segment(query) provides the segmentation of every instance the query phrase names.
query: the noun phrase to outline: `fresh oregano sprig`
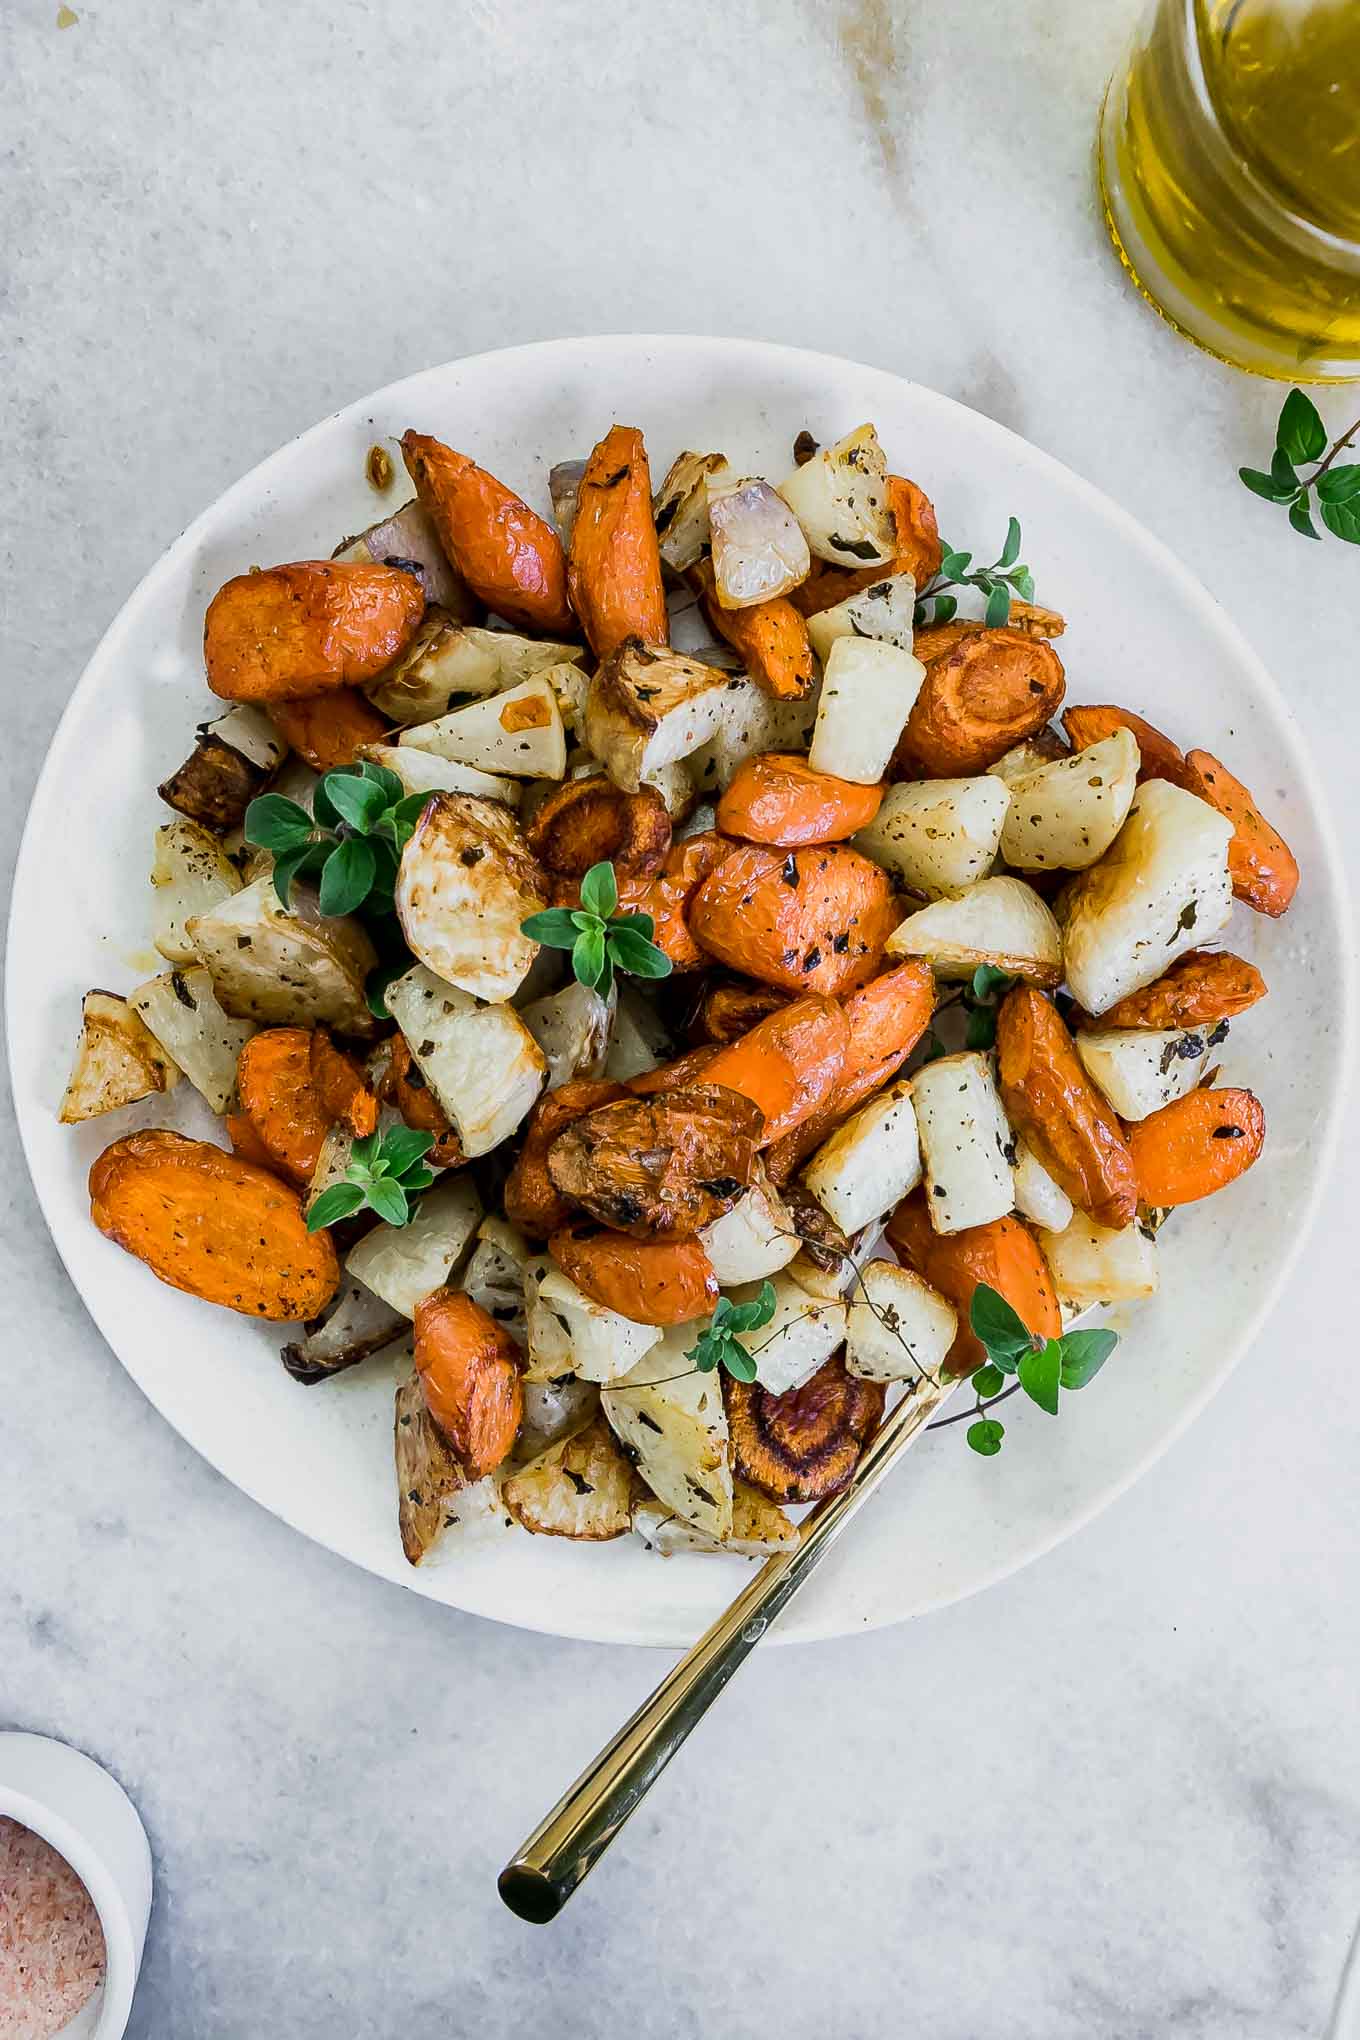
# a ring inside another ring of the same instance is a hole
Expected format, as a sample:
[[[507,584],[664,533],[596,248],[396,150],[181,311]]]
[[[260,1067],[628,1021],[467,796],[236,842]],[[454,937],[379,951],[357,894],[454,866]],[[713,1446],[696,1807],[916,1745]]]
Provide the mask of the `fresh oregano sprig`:
[[[944,545],[939,569],[916,602],[914,620],[917,628],[947,623],[955,617],[958,605],[957,597],[945,591],[954,588],[972,587],[986,596],[984,623],[993,629],[1007,624],[1013,595],[1028,603],[1034,600],[1034,579],[1028,567],[1019,561],[1021,526],[1019,520],[1011,516],[1000,556],[987,567],[973,567],[973,554]]]
[[[319,874],[319,902],[322,915],[337,917],[365,909],[390,913],[399,860],[429,795],[407,794],[395,772],[366,760],[355,767],[337,768],[323,774],[314,791],[311,813],[285,796],[266,792],[247,807],[244,828],[247,841],[274,854],[274,887],[283,906],[289,906],[293,880]]]
[[[1360,463],[1335,464],[1338,455],[1360,435],[1360,418],[1328,446],[1327,429],[1315,405],[1302,390],[1293,387],[1285,399],[1277,421],[1276,444],[1269,472],[1240,467],[1239,478],[1253,493],[1279,505],[1287,505],[1290,525],[1301,534],[1317,540],[1321,538],[1311,519],[1310,498],[1326,528],[1343,541],[1360,544]],[[1299,465],[1312,465],[1312,474],[1299,476]]]
[[[970,1303],[970,1327],[987,1352],[989,1361],[972,1376],[978,1416],[965,1435],[971,1448],[985,1457],[999,1452],[1006,1431],[1000,1421],[984,1414],[987,1404],[1005,1394],[1007,1377],[1015,1377],[1015,1384],[1051,1416],[1058,1413],[1060,1390],[1077,1391],[1092,1381],[1118,1344],[1118,1334],[1106,1328],[1070,1331],[1057,1338],[1035,1338],[1007,1300],[991,1286],[979,1282]]]
[[[761,1328],[773,1320],[776,1304],[776,1293],[772,1282],[765,1280],[755,1299],[738,1304],[720,1295],[708,1325],[686,1354],[698,1371],[708,1373],[722,1366],[735,1380],[746,1382],[756,1380],[757,1362],[741,1339],[742,1334]]]
[[[644,912],[618,913],[618,889],[613,864],[603,861],[591,867],[580,882],[580,908],[554,908],[529,916],[521,925],[521,933],[546,946],[570,951],[575,978],[607,999],[616,970],[645,979],[661,979],[671,974],[672,960],[653,942],[654,918]]]
[[[1012,975],[991,964],[981,964],[975,969],[971,981],[959,991],[958,997],[966,1014],[965,1047],[970,1050],[987,1050],[995,1045],[998,1005],[1016,981]],[[922,1059],[926,1064],[951,1052],[932,1026]]]
[[[322,1193],[311,1206],[306,1219],[307,1230],[312,1233],[353,1215],[367,1206],[392,1226],[405,1226],[413,1215],[412,1197],[435,1182],[434,1174],[423,1161],[434,1142],[434,1134],[400,1126],[359,1139],[354,1144],[343,1180]]]

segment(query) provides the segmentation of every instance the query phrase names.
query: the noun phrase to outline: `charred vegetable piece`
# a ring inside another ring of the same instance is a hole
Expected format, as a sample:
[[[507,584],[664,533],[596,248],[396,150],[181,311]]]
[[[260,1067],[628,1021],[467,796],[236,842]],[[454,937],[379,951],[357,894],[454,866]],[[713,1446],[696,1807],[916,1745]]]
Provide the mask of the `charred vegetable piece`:
[[[1078,1021],[1082,1027],[1160,1029],[1210,1027],[1236,1016],[1264,997],[1268,988],[1256,966],[1227,952],[1192,950],[1183,955],[1160,979],[1114,1004],[1096,1022],[1083,1013]]]
[[[1264,1142],[1265,1118],[1259,1100],[1246,1088],[1199,1089],[1159,1110],[1129,1129],[1128,1143],[1142,1201],[1151,1208],[1174,1207],[1210,1196],[1245,1173],[1258,1159]]]
[[[755,1025],[787,1003],[786,996],[778,988],[737,980],[706,984],[689,1027],[689,1036],[700,1045],[719,1045],[734,1042],[750,1032]]]
[[[779,1396],[771,1394],[757,1383],[726,1382],[726,1397],[734,1469],[741,1478],[778,1502],[795,1503],[818,1501],[842,1488],[852,1475],[869,1437],[883,1416],[885,1387],[849,1374],[841,1358],[832,1357],[804,1384]]]
[[[325,1312],[306,1325],[304,1338],[285,1345],[280,1355],[285,1369],[298,1382],[312,1386],[360,1362],[409,1333],[409,1321],[353,1278],[346,1279]]]
[[[284,759],[285,745],[262,711],[241,706],[199,729],[195,748],[188,759],[156,789],[163,802],[216,835],[224,835],[241,826],[247,806]]]
[[[73,1066],[58,1114],[62,1124],[74,1124],[119,1108],[147,1096],[168,1091],[179,1079],[180,1072],[128,1000],[102,991],[90,991],[82,1000],[82,1026]]]
[[[470,1480],[493,1471],[509,1454],[522,1418],[523,1404],[517,1349],[506,1331],[465,1293],[444,1286],[422,1299],[415,1311],[415,1358],[429,1412]]]
[[[548,1154],[557,1137],[578,1117],[626,1096],[622,1086],[610,1080],[578,1079],[566,1082],[538,1099],[529,1116],[521,1149],[504,1187],[504,1204],[507,1217],[532,1238],[543,1239],[568,1223],[574,1209],[571,1201],[556,1186],[548,1170]]]
[[[468,1477],[429,1412],[418,1371],[396,1390],[394,1434],[400,1532],[404,1554],[411,1565],[419,1565],[442,1533],[455,1522],[458,1497],[469,1488]]]
[[[1012,1126],[1024,1134],[1051,1176],[1077,1206],[1102,1225],[1116,1229],[1132,1222],[1137,1210],[1138,1188],[1132,1158],[1115,1114],[1087,1075],[1066,1027],[1052,1003],[1032,987],[1017,984],[1004,998],[998,1016],[996,1037],[1001,1095]]]
[[[1064,709],[1061,720],[1075,751],[1079,752],[1105,740],[1120,729],[1128,730],[1134,737],[1140,755],[1139,784],[1151,778],[1167,779],[1178,785],[1185,784],[1185,762],[1179,747],[1137,713],[1112,705],[1079,704]]]
[[[579,880],[597,863],[611,862],[618,877],[654,875],[661,868],[671,844],[671,822],[663,797],[653,786],[643,786],[635,793],[625,793],[601,773],[556,785],[536,809],[524,832],[526,846],[542,867],[556,877]]]
[[[668,622],[657,536],[652,514],[650,473],[642,434],[635,428],[615,424],[592,451],[579,486],[571,535],[568,580],[570,599],[596,657],[603,660],[630,636],[654,643],[667,642]]]
[[[832,995],[852,989],[875,973],[900,914],[887,875],[868,858],[842,844],[787,852],[758,847],[740,848],[703,882],[690,904],[689,927],[700,948],[735,969],[781,988]]]
[[[313,1320],[329,1302],[339,1283],[339,1265],[328,1235],[307,1233],[298,1193],[272,1175],[212,1145],[159,1129],[131,1135],[107,1147],[90,1170],[91,1216],[100,1231],[142,1261],[166,1284],[247,1315],[278,1321]]]
[[[557,533],[511,490],[467,457],[431,437],[410,430],[402,438],[402,453],[421,505],[431,519],[446,555],[479,598],[496,614],[521,627],[557,637],[571,634],[574,624],[567,598],[565,557]]]
[[[646,1099],[628,1099],[597,1107],[558,1133],[548,1152],[548,1173],[556,1188],[607,1226],[640,1239],[693,1234],[731,1208],[751,1180],[763,1125],[760,1109],[736,1090],[710,1082]]]
[[[419,577],[394,567],[306,560],[240,576],[226,583],[210,603],[205,624],[204,650],[209,688],[222,699],[267,703],[300,700],[364,682],[379,673],[410,643],[424,611],[425,597]]]
[[[597,1417],[586,1429],[560,1441],[505,1481],[501,1491],[506,1508],[531,1533],[594,1542],[621,1537],[630,1527],[634,1474],[603,1417]]]

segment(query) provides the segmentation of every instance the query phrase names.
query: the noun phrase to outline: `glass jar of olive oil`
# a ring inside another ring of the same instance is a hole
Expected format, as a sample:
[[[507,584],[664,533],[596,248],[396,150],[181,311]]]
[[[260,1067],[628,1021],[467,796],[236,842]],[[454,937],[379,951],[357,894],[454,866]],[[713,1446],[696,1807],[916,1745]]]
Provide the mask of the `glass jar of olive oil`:
[[[1175,325],[1208,350],[1248,370],[1293,381],[1340,381],[1360,377],[1360,0],[1156,0],[1107,92],[1097,160],[1106,221],[1125,266],[1144,295]]]

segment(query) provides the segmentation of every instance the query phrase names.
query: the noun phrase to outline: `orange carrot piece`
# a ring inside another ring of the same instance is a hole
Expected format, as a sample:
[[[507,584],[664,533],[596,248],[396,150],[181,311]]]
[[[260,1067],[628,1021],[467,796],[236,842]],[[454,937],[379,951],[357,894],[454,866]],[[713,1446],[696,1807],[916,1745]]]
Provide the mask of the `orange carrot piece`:
[[[717,827],[726,835],[779,847],[792,848],[846,840],[873,821],[884,793],[881,785],[861,785],[812,769],[803,755],[765,753],[746,758],[738,768],[716,808]]]
[[[1031,986],[1018,984],[1004,997],[997,1017],[996,1040],[999,1089],[1012,1127],[1024,1134],[1051,1175],[1076,1205],[1102,1226],[1119,1229],[1131,1223],[1137,1212],[1138,1190],[1133,1163],[1118,1118],[1086,1073],[1065,1024],[1050,1000]]]
[[[911,711],[893,764],[901,771],[915,766],[936,777],[967,776],[985,771],[1009,749],[1036,734],[1050,720],[1064,696],[1064,667],[1049,642],[1009,628],[960,627],[951,624],[936,632],[922,632],[914,647],[927,674]]]
[[[1264,1110],[1250,1090],[1236,1088],[1198,1089],[1164,1107],[1127,1130],[1141,1201],[1153,1208],[1177,1206],[1210,1196],[1245,1173],[1261,1154],[1265,1131]]]
[[[848,846],[833,844],[785,853],[759,846],[737,848],[701,885],[689,905],[689,927],[700,949],[749,976],[789,990],[837,995],[862,983],[877,971],[887,938],[902,915],[884,870]]]
[[[923,1192],[917,1189],[895,1209],[886,1229],[887,1240],[903,1263],[914,1270],[956,1306],[960,1328],[944,1364],[944,1372],[955,1375],[971,1374],[988,1359],[986,1350],[970,1329],[969,1316],[974,1289],[981,1283],[993,1288],[1009,1302],[1034,1336],[1045,1339],[1061,1335],[1061,1315],[1050,1273],[1033,1235],[1019,1219],[1008,1217],[948,1235],[937,1234],[931,1225]]]
[[[1061,720],[1075,751],[1081,751],[1125,728],[1135,737],[1140,755],[1139,784],[1151,779],[1166,779],[1178,785],[1184,785],[1184,757],[1179,748],[1161,732],[1135,712],[1117,706],[1081,704],[1065,708]]]
[[[740,655],[752,679],[773,699],[792,700],[807,694],[815,679],[815,666],[805,620],[789,599],[781,597],[739,609],[725,609],[716,599],[712,563],[705,558],[690,571],[693,585],[699,589],[703,610],[710,624]]]
[[[669,621],[652,507],[649,467],[642,434],[638,429],[615,424],[591,452],[580,487],[570,546],[568,581],[570,600],[596,658],[603,661],[630,635],[659,646],[669,641]]]
[[[670,1241],[643,1241],[621,1233],[597,1230],[590,1221],[553,1233],[548,1251],[561,1269],[590,1299],[636,1322],[660,1326],[686,1323],[711,1312],[718,1296],[718,1285],[708,1253],[696,1237]]]
[[[1235,896],[1259,912],[1278,919],[1293,901],[1299,882],[1299,865],[1281,836],[1263,816],[1248,789],[1209,752],[1196,749],[1186,754],[1184,786],[1224,815],[1234,826],[1234,836],[1229,846],[1228,863]]]
[[[566,563],[558,534],[511,490],[467,457],[431,437],[408,431],[402,438],[403,457],[421,505],[434,524],[444,553],[487,607],[517,626],[560,638],[574,633],[574,621],[567,598]]]
[[[523,1414],[523,1393],[517,1346],[503,1327],[464,1292],[446,1287],[431,1292],[417,1304],[414,1323],[415,1359],[430,1416],[472,1481],[500,1466],[514,1442]]]
[[[320,1031],[298,1027],[273,1027],[260,1030],[243,1045],[238,1060],[238,1089],[243,1110],[276,1169],[300,1185],[310,1179],[318,1163],[326,1135],[336,1121],[344,1119],[356,1134],[371,1133],[376,1125],[376,1103],[353,1059],[334,1047]]]
[[[818,995],[795,1000],[762,1020],[741,1039],[719,1050],[704,1071],[704,1083],[723,1085],[755,1102],[766,1121],[759,1145],[767,1147],[791,1132],[819,1110],[834,1090],[844,1066],[850,1029],[843,1008],[835,1001]]]
[[[385,565],[334,561],[303,561],[238,576],[224,584],[210,604],[205,618],[204,652],[209,688],[222,699],[267,703],[305,699],[369,680],[391,663],[410,643],[426,607],[423,585],[414,574]]]
[[[845,1059],[837,1083],[820,1109],[768,1149],[766,1167],[775,1182],[783,1183],[806,1157],[815,1151],[837,1126],[896,1074],[929,1025],[934,1005],[934,977],[929,965],[915,958],[886,971],[846,997],[842,1003],[848,1027]]]
[[[1193,950],[1186,953],[1151,985],[1122,999],[1095,1020],[1083,1015],[1079,1024],[1102,1029],[1125,1028],[1179,1029],[1211,1026],[1244,1012],[1266,995],[1267,985],[1256,966],[1228,952]]]
[[[388,723],[360,691],[352,688],[340,688],[327,695],[296,702],[275,702],[269,707],[270,718],[288,746],[318,772],[354,765],[367,745],[384,743]]]
[[[888,565],[856,570],[849,570],[818,562],[807,580],[791,592],[788,598],[805,617],[841,603],[887,577],[910,571],[920,592],[939,569],[942,551],[933,505],[917,485],[903,477],[889,476],[887,489],[897,528],[896,558]]]
[[[273,1174],[219,1148],[164,1129],[153,1129],[116,1140],[95,1160],[89,1175],[92,1220],[101,1232],[148,1265],[161,1281],[193,1295],[253,1317],[288,1323],[316,1317],[335,1294],[341,1270],[328,1232],[308,1234],[298,1192]]]
[[[225,1114],[224,1123],[233,1154],[244,1161],[277,1173],[278,1167],[276,1160],[260,1138],[247,1115],[242,1112]]]

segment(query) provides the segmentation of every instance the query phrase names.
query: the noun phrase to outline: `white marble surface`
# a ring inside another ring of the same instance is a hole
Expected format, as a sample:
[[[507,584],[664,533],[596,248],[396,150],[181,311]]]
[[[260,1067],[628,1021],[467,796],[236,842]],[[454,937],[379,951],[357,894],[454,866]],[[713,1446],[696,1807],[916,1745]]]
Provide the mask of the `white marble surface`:
[[[563,1920],[546,1934],[512,1921],[493,1891],[503,1856],[658,1674],[657,1658],[520,1636],[401,1595],[306,1545],[227,1487],[165,1427],[104,1350],[59,1268],[17,1161],[0,1251],[8,1324],[0,1375],[0,1719],[70,1737],[113,1767],[141,1805],[156,1850],[157,1898],[133,2032],[141,2040],[447,2036],[925,2035],[948,2040],[1313,2040],[1324,2032],[1360,1899],[1355,1348],[1348,1304],[1356,1193],[1355,1120],[1329,1210],[1259,1346],[1187,1440],[1080,1539],[997,1591],[907,1629],[753,1661]],[[770,336],[905,370],[1026,432],[1175,539],[1290,688],[1358,862],[1352,758],[1360,732],[1353,631],[1360,556],[1296,539],[1232,478],[1236,463],[1266,454],[1278,395],[1192,352],[1131,297],[1097,228],[1090,182],[1090,130],[1125,6],[788,0],[696,9],[673,0],[472,0],[448,9],[340,0],[78,0],[78,25],[59,33],[54,0],[10,0],[0,20],[0,414],[6,478],[0,641],[7,719],[0,835],[8,869],[32,778],[71,681],[124,595],[188,516],[267,450],[341,401],[437,358],[561,332],[688,329]]]

